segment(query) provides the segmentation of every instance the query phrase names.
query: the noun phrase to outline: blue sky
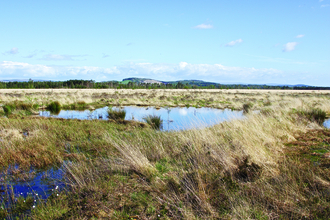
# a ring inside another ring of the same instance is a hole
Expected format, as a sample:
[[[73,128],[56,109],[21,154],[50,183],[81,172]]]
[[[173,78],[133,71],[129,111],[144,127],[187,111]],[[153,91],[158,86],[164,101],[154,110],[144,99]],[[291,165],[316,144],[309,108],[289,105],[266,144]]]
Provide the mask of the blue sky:
[[[151,1],[135,0],[107,1],[103,0],[85,1],[62,0],[52,1],[35,1],[1,0],[0,5],[0,79],[45,79],[56,80],[79,79],[92,79],[97,81],[118,80],[128,77],[143,77],[164,80],[197,79],[222,83],[238,82],[243,83],[274,83],[303,84],[323,86],[330,86],[330,0],[254,1],[233,0],[193,1]]]

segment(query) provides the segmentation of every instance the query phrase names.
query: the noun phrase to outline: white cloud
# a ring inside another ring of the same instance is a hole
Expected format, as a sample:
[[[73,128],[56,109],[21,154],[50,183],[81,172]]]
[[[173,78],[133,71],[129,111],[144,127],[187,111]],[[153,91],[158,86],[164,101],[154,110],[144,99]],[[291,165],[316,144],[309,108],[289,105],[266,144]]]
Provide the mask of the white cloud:
[[[321,5],[321,8],[325,7],[329,7],[330,5],[330,4],[324,4],[326,5]]]
[[[305,36],[303,35],[302,33],[301,35],[297,35],[296,38],[301,38]]]
[[[229,46],[233,46],[239,43],[242,43],[244,41],[241,39],[237,39],[239,40],[232,41],[224,45],[228,47]]]
[[[180,62],[179,65],[181,69],[183,69],[189,64],[186,62]]]
[[[200,29],[209,29],[213,28],[213,25],[209,24],[201,24],[196,26],[193,28]]]
[[[283,52],[288,52],[293,51],[298,43],[296,42],[289,42],[285,44],[284,47]]]
[[[158,63],[138,63],[128,62],[124,64],[106,68],[91,66],[69,66],[32,64],[19,62],[3,61],[0,64],[0,80],[9,79],[33,79],[56,80],[81,79],[89,80],[92,79],[97,81],[120,80],[129,77],[139,77],[170,81],[184,79],[194,79],[224,83],[251,83],[255,84],[274,83],[284,83],[295,84],[300,83],[307,84],[328,86],[324,84],[330,80],[330,76],[325,74],[321,76],[317,77],[313,74],[307,71],[286,72],[277,69],[269,68],[237,67],[225,66],[221,64],[194,64],[183,62],[174,64]]]
[[[6,55],[10,54],[13,55],[19,53],[18,48],[14,47],[8,51],[7,51],[2,54]]]
[[[120,80],[127,77],[143,77],[164,80],[193,79],[197,79],[209,81],[224,82],[236,82],[238,81],[251,83],[264,82],[272,82],[274,77],[284,77],[283,72],[275,69],[262,69],[239,67],[234,67],[224,66],[220,64],[192,64],[185,62],[181,62],[177,64],[147,63],[128,63],[109,68],[105,68],[89,66],[51,66],[8,61],[0,62],[0,79],[18,79],[26,78],[59,80],[76,79],[93,79],[97,81],[100,80]]]
[[[186,116],[188,112],[187,111],[185,108],[180,108],[179,113],[181,116]]]
[[[323,2],[325,0],[319,0],[319,2]]]

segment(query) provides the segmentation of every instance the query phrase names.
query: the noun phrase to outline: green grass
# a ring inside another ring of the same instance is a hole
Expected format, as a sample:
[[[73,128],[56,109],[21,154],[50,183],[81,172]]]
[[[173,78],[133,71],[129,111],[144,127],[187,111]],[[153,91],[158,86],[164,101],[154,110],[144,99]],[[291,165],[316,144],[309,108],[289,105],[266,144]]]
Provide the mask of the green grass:
[[[10,106],[6,105],[4,106],[3,107],[4,113],[7,115],[11,114],[12,111]]]

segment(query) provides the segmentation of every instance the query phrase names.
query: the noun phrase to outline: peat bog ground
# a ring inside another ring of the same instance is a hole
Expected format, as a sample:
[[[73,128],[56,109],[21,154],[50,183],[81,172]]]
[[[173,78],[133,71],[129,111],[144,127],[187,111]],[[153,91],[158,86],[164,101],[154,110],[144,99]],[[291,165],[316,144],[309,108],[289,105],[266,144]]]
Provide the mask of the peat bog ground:
[[[11,219],[206,219],[329,219],[330,212],[330,131],[322,125],[330,113],[330,92],[323,91],[194,90],[50,90],[0,90],[1,105],[0,134],[0,165],[2,174],[0,176],[0,218]],[[185,130],[163,132],[143,122],[124,120],[88,120],[47,118],[38,116],[39,111],[47,108],[57,101],[62,109],[94,109],[106,106],[122,106],[187,107],[206,107],[244,111],[244,120],[235,119],[208,127]],[[23,183],[36,178],[47,185],[44,190],[48,196],[41,196],[32,186],[21,194],[17,189],[17,182]],[[54,175],[47,169],[60,170],[61,175]],[[58,181],[48,184],[47,179]]]

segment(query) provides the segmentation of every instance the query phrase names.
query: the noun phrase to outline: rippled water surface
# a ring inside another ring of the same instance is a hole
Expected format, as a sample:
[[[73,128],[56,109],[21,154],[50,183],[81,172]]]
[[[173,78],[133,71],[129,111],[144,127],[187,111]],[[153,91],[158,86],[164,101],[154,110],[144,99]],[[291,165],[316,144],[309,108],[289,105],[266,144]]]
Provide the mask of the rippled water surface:
[[[143,121],[143,117],[149,115],[153,115],[160,116],[163,121],[163,125],[162,130],[179,130],[195,128],[199,128],[216,124],[234,118],[243,118],[243,111],[234,111],[227,109],[224,110],[211,108],[178,107],[172,108],[163,108],[157,109],[154,107],[146,107],[128,106],[120,107],[126,110],[126,120],[132,120]],[[39,115],[48,117],[52,117],[70,119],[94,119],[107,120],[108,114],[108,107],[104,107],[92,111],[88,110],[81,111],[73,110],[61,110],[59,114],[52,114],[48,111],[40,111]],[[118,107],[113,107],[113,109],[118,109]]]

